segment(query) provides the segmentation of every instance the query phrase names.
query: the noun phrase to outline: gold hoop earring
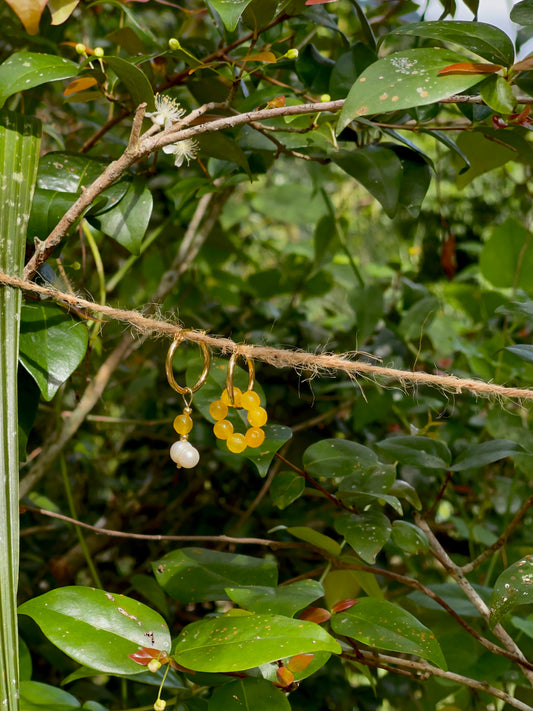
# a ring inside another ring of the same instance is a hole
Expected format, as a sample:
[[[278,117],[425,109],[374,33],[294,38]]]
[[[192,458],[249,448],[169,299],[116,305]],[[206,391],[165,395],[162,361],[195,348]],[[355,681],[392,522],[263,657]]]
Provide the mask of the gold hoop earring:
[[[254,448],[260,447],[263,443],[265,438],[265,433],[262,428],[268,420],[268,415],[266,411],[261,405],[259,395],[253,390],[255,382],[255,368],[252,359],[246,357],[248,369],[248,384],[247,389],[244,393],[233,384],[234,368],[239,355],[236,351],[231,357],[228,366],[226,381],[226,387],[219,400],[212,402],[209,408],[209,413],[215,421],[213,432],[218,439],[225,441],[229,451],[235,453],[242,453],[247,447]],[[234,432],[233,424],[226,419],[230,407],[245,410],[249,427],[245,434]]]
[[[173,367],[173,360],[175,352],[185,337],[185,332],[176,335],[168,351],[166,359],[166,372],[169,385],[182,396],[184,403],[182,414],[176,416],[173,422],[174,429],[180,435],[180,439],[172,444],[170,451],[170,457],[176,464],[178,469],[182,467],[187,469],[192,468],[198,464],[200,456],[198,450],[187,440],[193,426],[193,422],[191,418],[193,395],[205,382],[209,373],[210,361],[210,355],[207,346],[203,343],[198,343],[203,355],[203,369],[195,385],[191,387],[179,385],[174,378]]]

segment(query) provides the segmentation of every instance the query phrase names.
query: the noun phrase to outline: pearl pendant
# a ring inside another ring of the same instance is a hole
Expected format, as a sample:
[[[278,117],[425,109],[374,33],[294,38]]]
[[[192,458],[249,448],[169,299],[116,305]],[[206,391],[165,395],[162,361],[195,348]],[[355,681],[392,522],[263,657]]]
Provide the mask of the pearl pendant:
[[[173,444],[170,449],[170,457],[176,464],[178,468],[182,467],[188,469],[195,467],[198,464],[200,456],[198,450],[186,440],[181,439]]]

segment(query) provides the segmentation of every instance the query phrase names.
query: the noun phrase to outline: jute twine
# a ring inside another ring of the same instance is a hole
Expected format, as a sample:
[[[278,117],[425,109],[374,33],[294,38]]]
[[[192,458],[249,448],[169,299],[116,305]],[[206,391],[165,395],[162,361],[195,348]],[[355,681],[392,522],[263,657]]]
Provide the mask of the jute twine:
[[[185,328],[179,325],[158,318],[148,317],[135,310],[124,310],[93,302],[75,295],[63,292],[55,288],[43,286],[0,272],[0,284],[6,285],[53,298],[73,307],[104,315],[110,319],[126,323],[141,334],[173,337],[180,334],[184,340],[194,343],[202,343],[224,355],[235,353],[279,368],[286,367],[314,375],[337,372],[342,372],[352,377],[363,376],[397,381],[403,387],[410,385],[429,385],[450,393],[470,392],[477,395],[523,400],[533,400],[533,390],[499,385],[472,378],[463,378],[452,375],[434,374],[421,371],[409,371],[391,368],[353,359],[359,353],[315,353],[257,345],[239,344],[227,338],[210,335],[203,331]]]

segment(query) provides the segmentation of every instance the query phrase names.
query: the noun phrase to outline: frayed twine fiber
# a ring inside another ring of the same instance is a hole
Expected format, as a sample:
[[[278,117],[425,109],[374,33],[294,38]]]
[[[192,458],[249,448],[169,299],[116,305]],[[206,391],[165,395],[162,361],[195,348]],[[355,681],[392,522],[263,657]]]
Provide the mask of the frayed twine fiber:
[[[188,329],[163,320],[145,316],[135,310],[123,310],[100,304],[19,278],[7,275],[0,271],[0,283],[53,298],[71,306],[107,316],[111,319],[127,323],[140,333],[147,335],[170,336],[181,335],[183,339],[195,343],[203,343],[225,355],[233,353],[272,365],[278,368],[286,367],[309,372],[313,375],[335,371],[343,372],[351,377],[364,376],[391,379],[403,385],[429,385],[450,393],[459,393],[466,391],[479,395],[533,401],[533,390],[503,386],[471,378],[462,378],[451,375],[430,374],[423,371],[412,372],[351,360],[355,354],[320,354],[255,345],[238,344],[227,338],[208,335],[203,331]]]

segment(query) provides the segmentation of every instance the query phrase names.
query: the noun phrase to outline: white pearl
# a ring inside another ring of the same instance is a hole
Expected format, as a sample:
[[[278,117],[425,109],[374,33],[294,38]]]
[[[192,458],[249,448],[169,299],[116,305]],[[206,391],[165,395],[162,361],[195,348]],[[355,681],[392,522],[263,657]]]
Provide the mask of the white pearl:
[[[172,445],[170,449],[170,457],[176,464],[181,465],[181,452],[189,446],[189,443],[183,440],[179,440]]]
[[[183,448],[180,452],[180,459],[179,463],[182,467],[187,469],[195,467],[198,464],[200,457],[198,450],[187,442],[188,448]]]

